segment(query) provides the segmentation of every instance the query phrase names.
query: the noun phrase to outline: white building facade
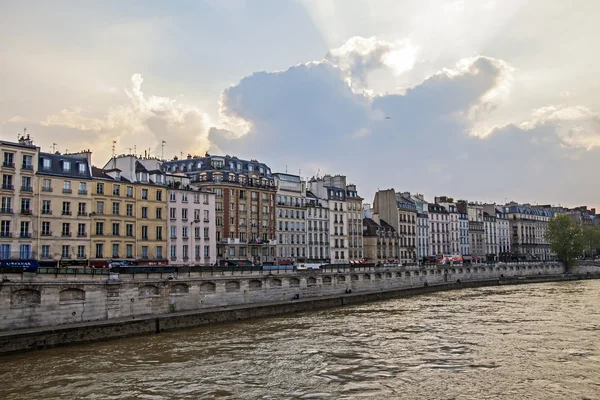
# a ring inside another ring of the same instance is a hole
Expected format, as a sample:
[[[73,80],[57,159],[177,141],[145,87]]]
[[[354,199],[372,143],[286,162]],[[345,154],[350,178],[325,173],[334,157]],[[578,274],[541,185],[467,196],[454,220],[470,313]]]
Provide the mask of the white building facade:
[[[307,255],[307,241],[306,196],[306,183],[302,181],[299,176],[282,173],[273,173],[277,187],[276,202],[276,234],[277,242],[276,259],[278,264],[295,264],[299,262],[305,262]]]

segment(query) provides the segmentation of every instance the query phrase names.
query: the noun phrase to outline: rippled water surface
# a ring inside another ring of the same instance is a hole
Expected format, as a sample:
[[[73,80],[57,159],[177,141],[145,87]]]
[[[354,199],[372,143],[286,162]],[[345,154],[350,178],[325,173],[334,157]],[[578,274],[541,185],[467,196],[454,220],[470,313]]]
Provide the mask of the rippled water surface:
[[[56,349],[0,358],[0,399],[187,399],[210,398],[271,399],[298,398],[519,399],[600,399],[600,280],[464,290],[316,312],[73,347]]]

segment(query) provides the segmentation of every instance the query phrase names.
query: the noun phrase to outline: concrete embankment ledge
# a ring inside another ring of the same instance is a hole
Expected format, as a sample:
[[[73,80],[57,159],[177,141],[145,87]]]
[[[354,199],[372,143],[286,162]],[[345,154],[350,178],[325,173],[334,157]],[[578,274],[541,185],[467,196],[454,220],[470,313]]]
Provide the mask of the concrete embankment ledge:
[[[222,323],[338,307],[376,301],[413,296],[457,289],[505,285],[538,283],[600,278],[598,275],[540,275],[506,279],[494,279],[437,284],[428,286],[405,288],[382,289],[374,291],[364,291],[345,294],[297,299],[293,301],[261,303],[201,309],[201,310],[112,319],[100,321],[83,322],[56,326],[13,330],[0,332],[0,355],[63,346],[178,330],[203,326],[211,324]]]

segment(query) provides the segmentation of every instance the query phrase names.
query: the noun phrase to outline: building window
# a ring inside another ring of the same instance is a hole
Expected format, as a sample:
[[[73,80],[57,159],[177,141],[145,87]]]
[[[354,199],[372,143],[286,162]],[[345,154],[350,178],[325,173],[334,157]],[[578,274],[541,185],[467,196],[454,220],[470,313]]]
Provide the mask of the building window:
[[[131,237],[133,237],[133,224],[126,224],[126,236]]]
[[[132,258],[133,256],[133,245],[129,244],[127,244],[126,247],[126,257],[128,258]]]
[[[161,191],[160,189],[156,191],[156,200],[158,201],[162,201],[162,189]]]
[[[156,209],[156,219],[162,219],[162,208],[158,207]]]
[[[133,196],[133,187],[131,186],[127,186],[126,189],[126,197],[132,198]]]
[[[142,192],[141,197],[142,195],[142,200],[147,200],[148,198],[148,190],[146,189],[142,189]]]
[[[112,257],[114,258],[118,258],[119,256],[119,244],[113,244],[112,247]]]
[[[85,237],[86,235],[86,231],[85,227],[86,227],[85,223],[79,223],[78,226],[78,236],[81,237]]]
[[[118,223],[113,223],[112,226],[112,235],[115,236],[120,236],[120,224]]]
[[[71,165],[70,161],[63,161],[63,171],[66,172],[70,172],[71,170]]]
[[[182,253],[183,255],[183,259],[188,259],[189,257],[188,249],[188,245],[183,245],[183,249]]]
[[[170,219],[176,219],[176,215],[177,209],[175,208],[170,208],[169,211],[170,215]]]
[[[171,245],[170,248],[170,256],[172,259],[176,259],[177,255],[176,254],[176,245]]]
[[[156,249],[156,259],[161,259],[163,258],[162,247],[163,246],[157,246]]]
[[[170,236],[171,238],[175,238],[177,237],[176,232],[176,226],[171,226],[170,229]]]
[[[115,184],[113,187],[113,195],[118,196],[120,195],[120,185]]]
[[[69,181],[64,181],[63,184],[63,193],[72,193],[71,184],[71,182]]]
[[[103,258],[103,244],[96,244],[96,258]]]
[[[142,258],[144,259],[148,259],[148,246],[142,246],[141,248]]]
[[[41,258],[46,259],[50,258],[50,246],[48,245],[42,245],[41,248]],[[4,258],[2,256],[4,255],[0,254],[0,258]]]
[[[32,258],[31,245],[27,244],[21,244],[20,247],[20,258],[23,259],[30,259]]]
[[[104,235],[104,223],[102,222],[96,222],[96,235]]]
[[[142,207],[142,217],[143,219],[147,219],[148,217],[148,207]]]
[[[85,246],[81,245],[79,245],[77,249],[77,258],[80,259],[84,259],[85,257]]]
[[[112,211],[113,215],[119,215],[120,213],[120,203],[116,202],[113,202],[112,205]]]
[[[182,220],[186,221],[188,217],[188,210],[189,209],[185,208],[181,210],[182,212]]]
[[[104,202],[102,201],[98,201],[97,204],[96,210],[97,214],[104,214]]]
[[[127,204],[126,207],[126,215],[131,217],[132,215],[133,217],[133,204]]]
[[[66,245],[63,245],[62,248],[61,254],[61,258],[70,258],[70,253],[69,255],[70,250],[70,246]]]
[[[62,236],[71,236],[70,227],[70,223],[63,223],[62,226]]]
[[[142,240],[148,240],[148,226],[142,226]]]
[[[97,183],[96,186],[96,193],[99,194],[104,194],[104,184],[102,183]]]
[[[156,227],[156,240],[162,240],[162,228],[163,227],[160,226]]]

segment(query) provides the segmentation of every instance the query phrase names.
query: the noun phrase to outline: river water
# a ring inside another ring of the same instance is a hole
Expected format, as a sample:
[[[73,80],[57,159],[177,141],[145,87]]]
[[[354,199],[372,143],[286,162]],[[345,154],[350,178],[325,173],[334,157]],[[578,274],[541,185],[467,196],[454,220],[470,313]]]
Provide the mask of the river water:
[[[0,358],[0,399],[187,399],[210,398],[267,399],[315,398],[426,399],[600,399],[600,281],[581,281],[461,290],[316,312],[223,325],[157,335],[34,352]]]

